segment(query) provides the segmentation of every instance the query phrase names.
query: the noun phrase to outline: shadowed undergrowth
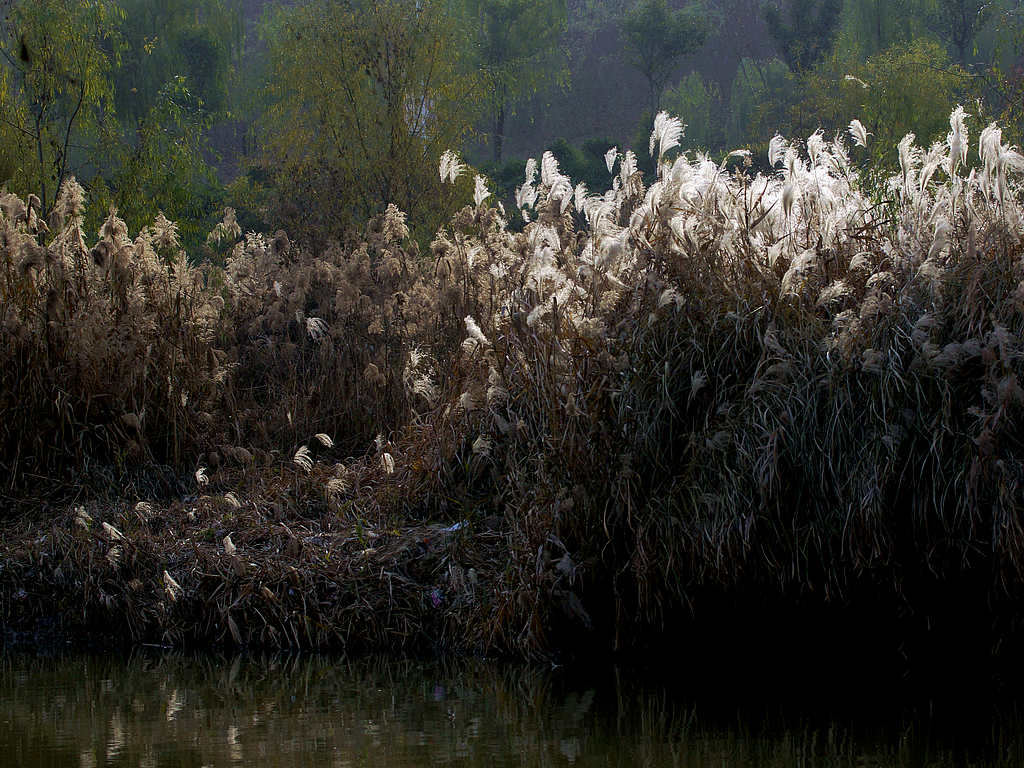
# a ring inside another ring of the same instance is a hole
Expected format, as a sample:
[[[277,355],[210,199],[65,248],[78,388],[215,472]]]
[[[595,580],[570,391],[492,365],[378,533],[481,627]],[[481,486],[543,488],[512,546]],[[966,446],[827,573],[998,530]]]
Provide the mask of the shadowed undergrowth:
[[[316,256],[299,252],[284,237],[242,236],[229,213],[213,237],[226,266],[191,264],[178,248],[174,226],[162,219],[132,239],[113,213],[90,249],[81,230],[82,192],[70,182],[44,227],[36,201],[3,200],[3,462],[14,498],[40,494],[41,481],[99,475],[123,501],[76,512],[65,502],[52,520],[10,523],[0,609],[6,620],[80,605],[88,623],[116,623],[128,637],[270,645],[438,646],[536,655],[594,637],[602,647],[634,648],[696,609],[705,595],[812,596],[817,605],[883,599],[899,614],[950,584],[994,605],[1018,596],[1024,551],[1021,425],[1024,283],[1020,179],[1024,158],[990,125],[970,155],[962,110],[955,111],[948,139],[921,150],[910,135],[899,145],[900,173],[877,189],[864,190],[848,158],[870,139],[854,121],[852,149],[841,138],[771,143],[771,176],[730,173],[705,157],[678,153],[679,121],[659,114],[651,140],[658,175],[646,186],[632,153],[608,152],[612,189],[597,195],[565,178],[551,155],[530,164],[516,199],[526,228],[512,230],[505,212],[488,207],[486,181],[478,177],[475,201],[438,233],[429,253],[417,253],[401,213],[391,206],[359,235]],[[138,468],[164,465],[193,496],[162,502]],[[465,169],[450,153],[442,159],[441,176],[452,181]],[[993,613],[1000,632],[1013,630],[1017,617]],[[28,611],[19,593],[46,595]]]

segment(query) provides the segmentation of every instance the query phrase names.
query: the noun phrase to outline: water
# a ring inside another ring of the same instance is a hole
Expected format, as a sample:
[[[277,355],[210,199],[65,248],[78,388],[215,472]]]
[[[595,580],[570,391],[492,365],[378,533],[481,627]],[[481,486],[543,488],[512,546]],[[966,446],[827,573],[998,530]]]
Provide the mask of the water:
[[[127,657],[87,656],[48,657],[0,653],[0,766],[177,768],[238,765],[283,766],[644,766],[741,767],[1000,766],[1024,765],[1024,727],[1011,708],[999,710],[982,701],[962,701],[941,715],[932,701],[898,706],[884,691],[855,702],[839,690],[814,701],[788,691],[688,690],[686,683],[643,682],[630,672],[609,667],[577,673],[474,661],[452,663],[315,657],[222,657],[135,653]]]

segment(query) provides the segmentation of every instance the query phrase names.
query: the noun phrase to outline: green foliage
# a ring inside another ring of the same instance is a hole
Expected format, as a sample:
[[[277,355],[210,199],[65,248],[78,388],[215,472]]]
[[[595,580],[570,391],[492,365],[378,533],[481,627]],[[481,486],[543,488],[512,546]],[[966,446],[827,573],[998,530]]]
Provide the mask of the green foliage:
[[[956,53],[960,64],[966,65],[978,34],[994,15],[996,4],[991,0],[931,0],[925,4],[924,13],[925,22],[939,38],[951,46]]]
[[[918,0],[848,0],[843,5],[836,45],[841,59],[847,55],[862,60],[879,53],[900,42],[905,42],[923,32],[919,13],[915,13]]]
[[[746,58],[741,61],[732,86],[729,103],[730,115],[728,121],[731,145],[735,147],[750,142],[766,141],[785,123],[784,110],[785,101],[779,96],[792,92],[789,70],[783,61],[776,58],[765,61]]]
[[[893,162],[895,145],[908,133],[915,133],[923,142],[943,138],[949,127],[947,109],[939,105],[956,103],[964,99],[968,82],[965,72],[950,60],[945,50],[936,43],[922,39],[905,46],[898,45],[868,60],[856,73],[867,87],[846,79],[837,90],[843,95],[839,107],[849,115],[858,117],[874,137],[869,149],[876,163]]]
[[[110,204],[116,208],[131,230],[136,231],[149,224],[160,213],[177,222],[182,245],[192,254],[199,254],[206,235],[212,225],[211,214],[222,207],[222,195],[217,180],[204,154],[210,119],[186,85],[186,78],[179,75],[160,89],[147,115],[139,121],[133,143],[121,145],[121,156],[104,176],[94,180],[91,193],[100,205],[94,206],[93,215],[102,215]],[[87,228],[95,232],[101,221],[90,218]]]
[[[110,138],[117,125],[112,119],[112,91],[109,76],[121,52],[120,26],[124,17],[119,8],[104,0],[15,0],[0,28],[0,52],[3,68],[0,96],[0,112],[5,128],[3,160],[15,190],[39,195],[44,211],[48,211],[63,180],[100,152],[99,143]]]
[[[567,75],[564,52],[560,50],[560,40],[566,28],[567,14],[565,0],[465,0],[457,7],[467,30],[469,55],[466,65],[481,69],[487,78],[486,103],[494,162],[501,162],[505,134],[505,124],[516,103],[532,95],[543,87],[563,83]]]
[[[667,90],[662,100],[662,106],[672,114],[681,117],[687,125],[686,130],[686,146],[708,150],[726,148],[729,139],[727,118],[728,110],[718,86],[714,82],[705,80],[699,73],[693,72],[684,77],[673,87]]]
[[[572,145],[564,139],[560,138],[551,145],[550,149],[563,171],[575,182],[584,182],[590,190],[598,191],[609,185],[609,175],[604,155],[616,143],[610,139],[588,139],[579,146]]]
[[[273,215],[294,236],[320,241],[339,237],[351,226],[393,201],[428,230],[440,224],[444,213],[436,162],[444,150],[458,146],[469,132],[480,97],[480,81],[476,73],[466,73],[453,53],[458,37],[440,3],[427,2],[419,9],[397,0],[356,5],[336,0],[321,0],[275,12],[264,28],[270,63],[265,93],[267,106],[261,125],[265,144],[262,161],[272,176],[278,199]]]
[[[652,112],[657,111],[660,98],[669,79],[681,59],[699,49],[706,39],[708,31],[702,18],[703,9],[697,5],[689,5],[681,10],[669,9],[666,0],[640,0],[636,6],[624,17],[621,30],[623,42],[623,52],[628,63],[640,71],[648,81],[649,95],[649,106]]]
[[[124,118],[133,119],[144,118],[159,97],[161,87],[177,77],[185,77],[185,85],[207,110],[214,112],[224,109],[228,102],[232,52],[240,47],[238,25],[242,9],[238,0],[118,0],[125,13],[123,66],[114,74],[118,111]]]
[[[826,55],[831,47],[837,33],[843,5],[842,0],[792,0],[784,5],[784,11],[773,5],[766,6],[765,13],[769,31],[779,49],[783,59],[791,71],[797,72],[809,69]]]
[[[829,135],[844,132],[851,118],[859,118],[872,137],[867,149],[857,149],[854,154],[866,160],[869,156],[876,169],[889,168],[896,162],[895,146],[907,133],[914,133],[925,143],[944,137],[949,128],[948,109],[939,105],[962,102],[968,94],[966,73],[950,60],[943,46],[926,39],[920,39],[908,44],[898,44],[860,64],[849,67],[833,57],[812,70],[788,76],[788,91],[799,95],[786,104],[781,120],[796,135],[806,136],[821,127]],[[762,127],[762,136],[770,133],[768,125]]]

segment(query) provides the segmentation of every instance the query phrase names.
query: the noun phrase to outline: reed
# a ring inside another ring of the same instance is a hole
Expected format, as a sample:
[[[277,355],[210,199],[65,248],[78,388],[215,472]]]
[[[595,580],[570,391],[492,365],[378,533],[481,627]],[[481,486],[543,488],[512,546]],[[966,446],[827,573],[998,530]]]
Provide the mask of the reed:
[[[528,164],[513,214],[491,207],[486,179],[476,177],[474,198],[419,255],[400,212],[390,207],[357,236],[317,256],[297,252],[284,235],[242,237],[228,215],[218,235],[228,248],[225,269],[191,264],[177,248],[173,226],[161,220],[131,241],[113,213],[90,251],[83,243],[81,193],[70,183],[48,228],[31,202],[3,199],[4,388],[3,461],[14,486],[92,466],[126,467],[156,462],[203,475],[204,519],[217,520],[211,546],[198,547],[191,524],[172,514],[174,537],[150,540],[130,579],[114,576],[137,556],[123,543],[107,542],[102,566],[129,604],[128,580],[145,584],[149,615],[129,621],[133,637],[179,628],[172,637],[276,645],[364,642],[403,646],[411,636],[478,649],[538,655],[588,631],[621,648],[672,622],[706,588],[847,599],[866,583],[912,609],[915,586],[985,573],[980,598],[1018,595],[1024,563],[1022,431],[1024,300],[1020,153],[991,125],[973,146],[959,108],[945,140],[920,149],[911,135],[899,144],[900,173],[875,188],[862,183],[849,156],[872,138],[854,121],[847,139],[772,140],[769,174],[751,174],[681,151],[682,123],[659,114],[649,146],[658,172],[646,184],[632,152],[608,151],[611,189],[596,195],[564,176],[551,154]],[[76,557],[75,573],[94,573],[100,544],[84,545],[68,511],[54,528],[44,557],[24,539],[13,553],[4,594],[29,577],[28,565]],[[250,512],[219,511],[212,490],[260,489]],[[262,546],[257,579],[229,591],[256,560],[214,552],[227,535],[239,551]],[[441,559],[411,542],[450,527]],[[164,569],[190,599],[157,599]],[[353,531],[396,531],[387,548],[361,540]],[[195,573],[220,573],[215,581],[182,582],[185,551]],[[467,169],[447,154],[438,171],[450,183]],[[307,602],[276,608],[288,582]],[[95,606],[97,592],[85,580],[74,594]],[[157,603],[188,617],[165,625]],[[47,589],[63,583],[51,569]]]

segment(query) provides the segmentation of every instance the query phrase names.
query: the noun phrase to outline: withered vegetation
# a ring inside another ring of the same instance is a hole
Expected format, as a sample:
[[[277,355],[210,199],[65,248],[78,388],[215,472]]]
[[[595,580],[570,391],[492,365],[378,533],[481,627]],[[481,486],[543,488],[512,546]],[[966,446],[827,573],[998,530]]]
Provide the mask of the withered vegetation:
[[[210,240],[224,262],[191,263],[178,247],[173,225],[162,219],[133,239],[113,212],[90,248],[81,227],[82,191],[70,181],[45,226],[36,200],[2,199],[2,458],[10,497],[39,499],[48,486],[53,512],[10,518],[1,547],[0,616],[13,623],[54,612],[75,627],[105,627],[125,637],[175,643],[222,641],[261,646],[438,647],[544,655],[590,632],[603,644],[627,647],[686,612],[706,589],[847,600],[866,585],[913,610],[918,588],[982,576],[976,599],[1018,596],[1024,559],[1022,429],[1024,333],[1023,157],[990,125],[970,153],[963,109],[956,110],[946,140],[921,150],[910,135],[899,146],[900,173],[871,187],[860,180],[849,157],[871,138],[855,120],[845,139],[771,142],[771,175],[752,175],[679,151],[682,124],[661,113],[650,140],[658,175],[646,185],[631,151],[607,153],[612,189],[598,195],[564,177],[552,155],[528,164],[514,217],[490,205],[486,180],[476,178],[474,201],[438,233],[428,253],[418,253],[400,211],[391,206],[360,234],[319,254],[303,253],[284,236],[242,235],[229,212]],[[66,501],[70,485],[112,488],[123,502]],[[450,153],[441,160],[440,177],[453,182],[465,168]]]

